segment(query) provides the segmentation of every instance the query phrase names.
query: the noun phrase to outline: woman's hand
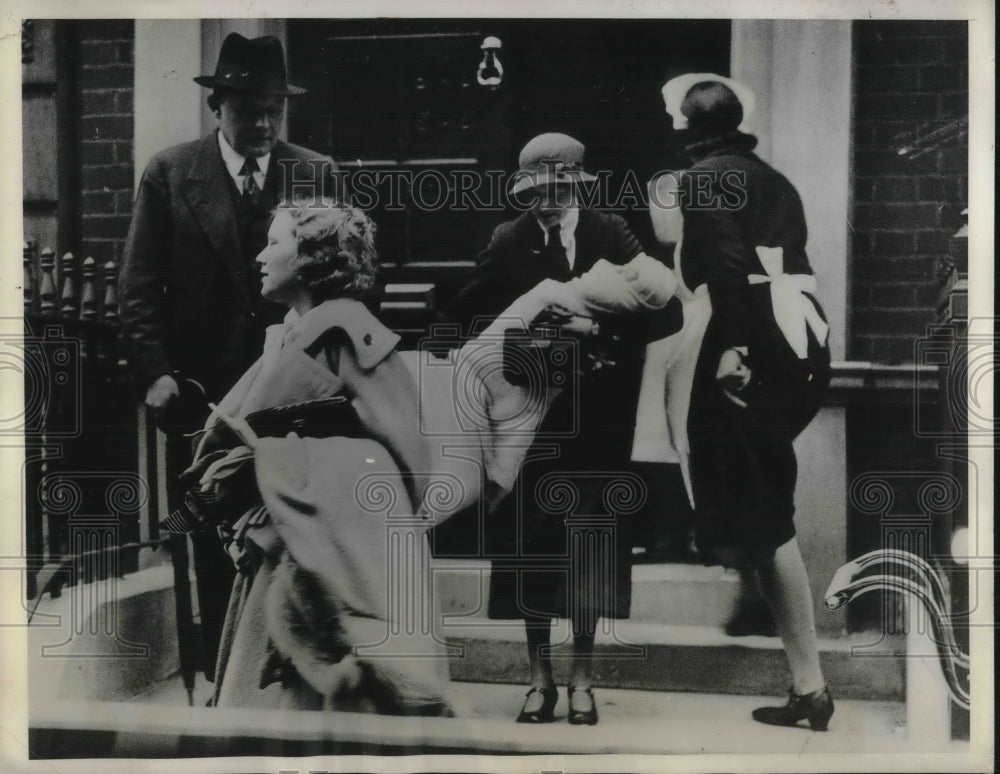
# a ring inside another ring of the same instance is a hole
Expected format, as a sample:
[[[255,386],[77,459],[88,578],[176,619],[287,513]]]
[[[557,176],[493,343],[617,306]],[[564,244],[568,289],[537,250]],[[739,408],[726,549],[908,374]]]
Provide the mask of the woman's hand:
[[[716,379],[727,400],[745,409],[747,404],[739,395],[749,385],[752,373],[747,362],[748,352],[747,347],[738,347],[725,350],[721,355],[716,375]]]
[[[578,315],[570,315],[560,326],[563,332],[572,336],[578,336],[589,337],[598,335],[600,331],[600,326],[598,322],[591,317]]]

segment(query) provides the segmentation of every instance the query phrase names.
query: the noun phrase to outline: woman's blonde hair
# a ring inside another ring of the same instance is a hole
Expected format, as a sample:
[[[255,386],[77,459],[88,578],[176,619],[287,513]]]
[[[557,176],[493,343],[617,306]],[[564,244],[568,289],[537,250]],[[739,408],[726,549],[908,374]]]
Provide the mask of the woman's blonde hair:
[[[298,256],[296,268],[300,278],[317,302],[333,298],[348,297],[364,302],[371,301],[376,292],[377,258],[375,247],[375,225],[363,211],[354,207],[337,203],[327,197],[314,200],[300,201],[279,205],[274,213],[287,212],[293,220]]]

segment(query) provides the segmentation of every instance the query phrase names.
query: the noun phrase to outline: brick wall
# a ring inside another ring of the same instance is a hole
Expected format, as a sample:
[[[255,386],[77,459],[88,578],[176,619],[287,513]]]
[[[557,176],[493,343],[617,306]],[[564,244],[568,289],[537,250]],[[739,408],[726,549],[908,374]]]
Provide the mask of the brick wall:
[[[852,226],[854,230],[849,358],[888,363],[913,362],[913,341],[924,333],[926,324],[932,321],[940,286],[938,267],[948,248],[948,237],[958,229],[951,217],[967,203],[967,147],[964,139],[910,161],[896,155],[900,135],[932,121],[968,114],[968,26],[963,22],[856,22],[854,26],[856,61],[854,160],[855,198]]]
[[[134,22],[129,20],[80,21],[79,34],[80,77],[81,201],[83,252],[102,263],[112,258],[120,264],[123,246],[129,225],[133,196],[133,160]]]
[[[902,158],[896,150],[907,142],[905,135],[923,125],[968,115],[968,40],[965,22],[878,22],[854,23],[855,56],[853,253],[850,279],[848,358],[886,363],[913,363],[914,345],[934,320],[942,284],[941,267],[948,253],[949,238],[958,228],[952,217],[967,204],[967,141],[956,139],[917,158]],[[933,439],[918,436],[914,428],[939,426],[938,406],[923,399],[915,405],[912,390],[897,394],[877,396],[848,408],[848,484],[873,473],[889,482],[895,497],[889,517],[905,516],[917,523],[923,511],[917,494],[929,475],[942,470]],[[882,546],[889,521],[848,504],[848,555],[856,556]],[[882,630],[884,615],[895,616],[896,600],[887,603],[877,594],[852,604],[848,619],[850,630]],[[931,522],[933,552],[948,554],[952,517],[937,514]]]

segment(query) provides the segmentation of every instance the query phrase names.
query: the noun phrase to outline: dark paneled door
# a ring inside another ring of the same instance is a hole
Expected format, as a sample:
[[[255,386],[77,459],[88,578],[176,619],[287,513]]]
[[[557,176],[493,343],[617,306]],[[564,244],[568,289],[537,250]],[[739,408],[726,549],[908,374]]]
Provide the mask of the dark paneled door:
[[[310,56],[292,54],[292,67],[300,66],[311,93],[292,104],[289,122],[292,140],[326,150],[351,172],[358,203],[370,211],[378,225],[380,258],[393,265],[424,264],[431,272],[436,264],[459,264],[476,254],[498,217],[461,204],[463,187],[484,202],[478,182],[489,168],[504,168],[508,163],[509,90],[481,87],[476,78],[484,32],[470,25],[322,23],[316,26],[290,21],[290,50],[310,49]]]

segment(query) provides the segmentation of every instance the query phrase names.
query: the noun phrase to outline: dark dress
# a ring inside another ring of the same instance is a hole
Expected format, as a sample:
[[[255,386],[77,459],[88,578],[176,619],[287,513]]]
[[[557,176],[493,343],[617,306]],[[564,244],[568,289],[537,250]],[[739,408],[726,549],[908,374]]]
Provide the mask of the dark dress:
[[[775,550],[796,535],[793,520],[797,465],[792,443],[821,407],[830,378],[830,356],[825,342],[807,325],[808,347],[803,358],[794,351],[776,321],[769,280],[751,284],[750,275],[767,276],[756,247],[781,248],[784,275],[813,275],[805,250],[807,232],[801,200],[791,182],[747,149],[723,148],[707,154],[683,176],[681,205],[685,223],[680,262],[686,283],[691,289],[707,283],[713,310],[697,361],[688,420],[691,471],[698,548],[710,558],[733,564],[758,563],[772,556]],[[715,378],[722,352],[734,347],[746,347],[752,380],[741,395],[745,408],[728,401]],[[805,295],[821,317],[823,313],[813,294]],[[696,186],[702,186],[702,200],[695,206]]]
[[[628,616],[631,588],[631,542],[623,535],[629,516],[641,507],[642,485],[629,463],[647,321],[639,316],[603,322],[619,326],[623,348],[614,369],[582,380],[555,400],[527,455],[516,486],[482,529],[484,556],[493,560],[488,611],[491,618],[516,619],[527,616],[587,618]],[[446,311],[448,318],[467,327],[475,319],[491,319],[545,278],[565,281],[584,274],[600,259],[624,265],[642,250],[622,219],[581,208],[576,233],[576,253],[572,271],[564,256],[553,256],[534,217],[529,212],[497,228],[469,281]],[[465,524],[470,534],[478,531],[478,526]],[[449,529],[464,528],[458,521]]]

